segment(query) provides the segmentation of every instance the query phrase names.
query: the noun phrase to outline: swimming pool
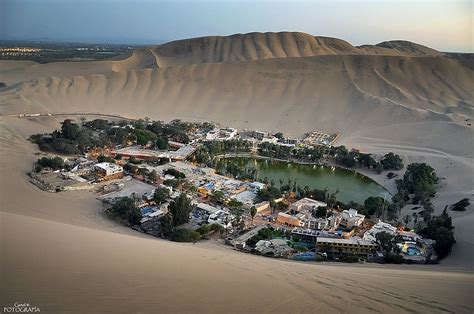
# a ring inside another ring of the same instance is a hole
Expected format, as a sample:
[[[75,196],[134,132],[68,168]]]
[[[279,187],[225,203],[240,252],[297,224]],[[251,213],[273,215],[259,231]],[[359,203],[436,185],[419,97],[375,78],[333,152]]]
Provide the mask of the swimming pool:
[[[405,253],[409,256],[419,256],[421,255],[421,251],[416,247],[408,247],[407,249],[407,253]]]

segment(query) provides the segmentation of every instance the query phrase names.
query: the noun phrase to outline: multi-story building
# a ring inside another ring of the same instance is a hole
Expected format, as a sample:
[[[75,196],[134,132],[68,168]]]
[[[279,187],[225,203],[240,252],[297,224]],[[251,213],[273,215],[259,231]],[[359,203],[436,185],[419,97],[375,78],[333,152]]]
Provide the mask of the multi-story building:
[[[344,239],[330,238],[324,238],[318,237],[316,241],[316,248],[321,251],[344,255],[365,255],[374,254],[378,248],[377,244],[371,241],[367,241],[357,238]]]
[[[344,210],[342,213],[340,222],[340,226],[350,229],[354,227],[359,227],[363,222],[365,218],[365,216],[361,214],[358,213],[357,210],[353,209],[348,209],[350,210]]]
[[[120,166],[116,164],[107,162],[104,162],[94,165],[94,168],[97,174],[105,180],[116,179],[122,178],[123,176],[123,168]]]

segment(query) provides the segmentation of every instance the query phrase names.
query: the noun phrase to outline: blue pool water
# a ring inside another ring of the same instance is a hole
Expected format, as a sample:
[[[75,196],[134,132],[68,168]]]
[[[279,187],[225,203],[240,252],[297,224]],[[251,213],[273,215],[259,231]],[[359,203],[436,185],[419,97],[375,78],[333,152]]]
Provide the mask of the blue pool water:
[[[419,249],[415,247],[409,247],[407,250],[407,255],[412,256],[416,256],[421,255],[421,253]]]

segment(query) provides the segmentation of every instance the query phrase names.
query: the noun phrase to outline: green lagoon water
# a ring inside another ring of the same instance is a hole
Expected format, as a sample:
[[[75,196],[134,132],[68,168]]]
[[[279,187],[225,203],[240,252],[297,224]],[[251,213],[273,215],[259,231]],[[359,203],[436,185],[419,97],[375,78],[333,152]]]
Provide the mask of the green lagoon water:
[[[267,176],[269,180],[274,180],[276,187],[279,187],[279,180],[283,179],[284,184],[290,179],[297,182],[301,187],[308,186],[313,189],[317,189],[324,190],[327,186],[330,193],[334,192],[339,187],[338,200],[346,203],[350,201],[354,201],[363,204],[366,199],[371,196],[377,196],[384,197],[385,193],[388,200],[391,196],[384,188],[368,178],[356,172],[338,168],[333,170],[329,167],[306,165],[277,161],[258,159],[237,157],[228,159],[242,166],[258,169],[258,177],[260,180]]]

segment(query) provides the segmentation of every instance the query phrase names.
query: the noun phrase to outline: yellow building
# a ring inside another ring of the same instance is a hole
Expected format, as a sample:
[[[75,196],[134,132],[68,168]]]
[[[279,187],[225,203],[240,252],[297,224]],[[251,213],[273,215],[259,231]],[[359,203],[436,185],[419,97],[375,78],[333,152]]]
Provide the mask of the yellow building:
[[[277,222],[283,225],[291,226],[295,227],[299,227],[302,225],[302,221],[297,217],[286,213],[279,213],[277,217]]]

